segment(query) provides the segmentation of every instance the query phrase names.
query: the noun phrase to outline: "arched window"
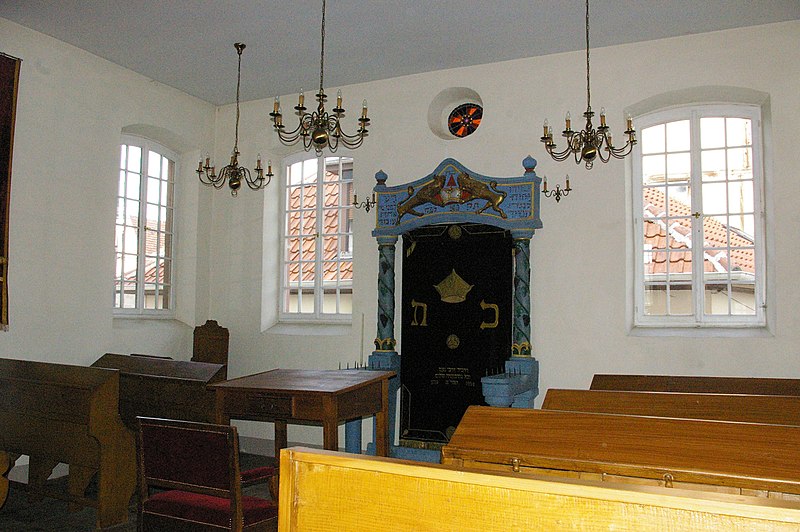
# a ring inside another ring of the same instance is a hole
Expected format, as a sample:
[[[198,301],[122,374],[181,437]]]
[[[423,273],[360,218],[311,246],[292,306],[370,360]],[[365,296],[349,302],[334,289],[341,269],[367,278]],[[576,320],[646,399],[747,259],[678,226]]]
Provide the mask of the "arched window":
[[[352,232],[353,210],[353,158],[348,156],[315,156],[304,153],[285,161],[284,176],[284,215],[282,247],[283,259],[280,311],[282,321],[349,321],[352,313],[353,263],[353,236]]]
[[[116,315],[174,315],[174,263],[173,259],[174,225],[174,180],[176,155],[161,145],[144,138],[125,135],[121,144],[117,204],[116,211],[114,309]]]
[[[760,327],[766,325],[765,308],[764,185],[761,115],[758,105],[697,105],[674,108],[636,117],[641,136],[633,156],[634,288],[634,325],[657,327]]]

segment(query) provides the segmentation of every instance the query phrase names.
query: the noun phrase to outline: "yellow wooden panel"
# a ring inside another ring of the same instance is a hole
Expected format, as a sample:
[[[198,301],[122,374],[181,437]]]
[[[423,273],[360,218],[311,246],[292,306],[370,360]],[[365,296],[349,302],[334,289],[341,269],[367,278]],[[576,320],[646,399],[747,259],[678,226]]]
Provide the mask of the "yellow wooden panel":
[[[351,532],[385,530],[421,531],[437,530],[448,531],[570,530],[593,531],[606,530],[779,531],[800,529],[800,504],[783,501],[643,486],[617,485],[608,482],[535,480],[508,475],[460,471],[438,465],[422,465],[412,462],[298,448],[281,451],[281,475],[279,514],[279,531],[344,531]]]

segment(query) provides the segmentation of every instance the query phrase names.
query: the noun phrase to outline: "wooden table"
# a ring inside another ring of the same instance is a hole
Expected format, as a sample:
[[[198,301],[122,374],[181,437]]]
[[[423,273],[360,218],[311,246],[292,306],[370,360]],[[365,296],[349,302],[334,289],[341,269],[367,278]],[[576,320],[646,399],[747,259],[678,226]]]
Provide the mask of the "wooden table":
[[[287,447],[287,422],[317,422],[323,425],[323,448],[329,450],[338,450],[338,426],[340,422],[375,414],[376,420],[376,453],[381,456],[389,456],[388,427],[388,380],[396,374],[391,371],[354,370],[304,370],[277,369],[209,385],[216,393],[216,423],[228,424],[231,418],[273,422],[275,426],[275,458],[280,457],[280,449]]]

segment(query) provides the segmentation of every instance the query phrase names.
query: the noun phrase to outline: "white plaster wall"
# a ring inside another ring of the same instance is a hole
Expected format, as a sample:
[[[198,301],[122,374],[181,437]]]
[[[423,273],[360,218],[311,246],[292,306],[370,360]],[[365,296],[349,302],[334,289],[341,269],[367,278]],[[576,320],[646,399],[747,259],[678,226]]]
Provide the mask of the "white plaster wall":
[[[202,146],[213,146],[213,106],[39,33],[0,18],[0,51],[22,59],[17,108],[10,214],[10,260],[9,271],[10,329],[0,333],[0,356],[87,365],[106,352],[169,354],[184,359],[191,355],[192,327],[206,318],[208,300],[200,286],[207,286],[208,237],[197,233],[198,214],[208,215],[209,192],[199,190],[194,169]],[[112,318],[115,195],[118,177],[120,136],[124,126],[134,130],[156,132],[159,141],[179,153],[176,193],[178,208],[177,268],[180,279],[176,298],[180,306],[177,320],[126,320]]]
[[[572,162],[556,163],[546,155],[539,140],[543,120],[547,117],[557,130],[567,109],[577,118],[586,108],[583,51],[416,75],[342,87],[352,129],[360,99],[368,98],[372,123],[369,139],[355,153],[356,192],[365,196],[374,184],[374,173],[384,169],[392,186],[429,174],[445,157],[454,157],[476,172],[499,176],[520,175],[522,159],[529,153],[539,160],[538,174],[550,177],[551,187],[569,172],[574,192],[559,204],[543,198],[541,215],[544,225],[532,241],[532,330],[535,356],[541,364],[539,405],[546,389],[553,387],[587,387],[594,373],[609,372],[800,377],[797,345],[800,332],[795,304],[800,299],[795,278],[800,251],[796,200],[800,195],[792,135],[785,135],[800,118],[800,22],[783,23],[592,50],[592,101],[594,109],[607,108],[611,130],[621,139],[625,108],[666,91],[711,85],[740,87],[769,93],[772,117],[768,170],[773,271],[769,282],[776,286],[769,303],[777,308],[771,336],[747,338],[641,337],[628,335],[626,274],[633,260],[627,253],[628,161],[613,161],[588,171]],[[370,233],[374,225],[373,213],[357,212],[355,226],[355,293],[353,325],[345,336],[324,336],[322,328],[311,328],[299,334],[277,334],[275,329],[261,330],[262,278],[268,279],[263,301],[275,306],[278,282],[280,187],[274,185],[262,192],[243,191],[237,200],[222,192],[214,197],[210,314],[231,329],[230,376],[278,367],[331,369],[369,355],[376,332],[377,247]],[[484,120],[475,135],[450,142],[434,135],[427,126],[428,105],[441,90],[465,86],[479,93],[484,103]],[[268,99],[242,105],[241,152],[251,162],[258,151],[275,162],[293,150],[280,145],[266,122],[273,103]],[[233,106],[218,109],[216,145],[227,152],[232,144]],[[307,427],[290,427],[289,440],[319,442],[320,435]],[[247,428],[242,432],[271,435],[271,428]],[[294,94],[281,96],[286,110],[296,98]],[[274,321],[274,307],[268,308],[265,323]],[[399,252],[396,265],[399,289],[401,261]],[[366,323],[362,342],[361,319]]]

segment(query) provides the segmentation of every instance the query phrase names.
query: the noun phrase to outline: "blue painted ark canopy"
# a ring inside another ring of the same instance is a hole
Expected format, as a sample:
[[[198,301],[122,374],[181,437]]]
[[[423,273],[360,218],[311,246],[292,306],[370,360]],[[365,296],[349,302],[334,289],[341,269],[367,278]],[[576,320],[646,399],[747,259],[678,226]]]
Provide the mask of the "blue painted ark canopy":
[[[515,237],[530,238],[542,224],[539,214],[539,199],[541,179],[535,172],[536,160],[529,156],[523,160],[524,175],[513,177],[490,177],[473,172],[454,159],[444,159],[432,173],[413,182],[391,187],[386,186],[387,176],[382,170],[375,174],[377,183],[374,189],[376,200],[376,226],[372,236],[396,236],[416,228],[430,224],[472,222],[492,225],[510,230]]]

